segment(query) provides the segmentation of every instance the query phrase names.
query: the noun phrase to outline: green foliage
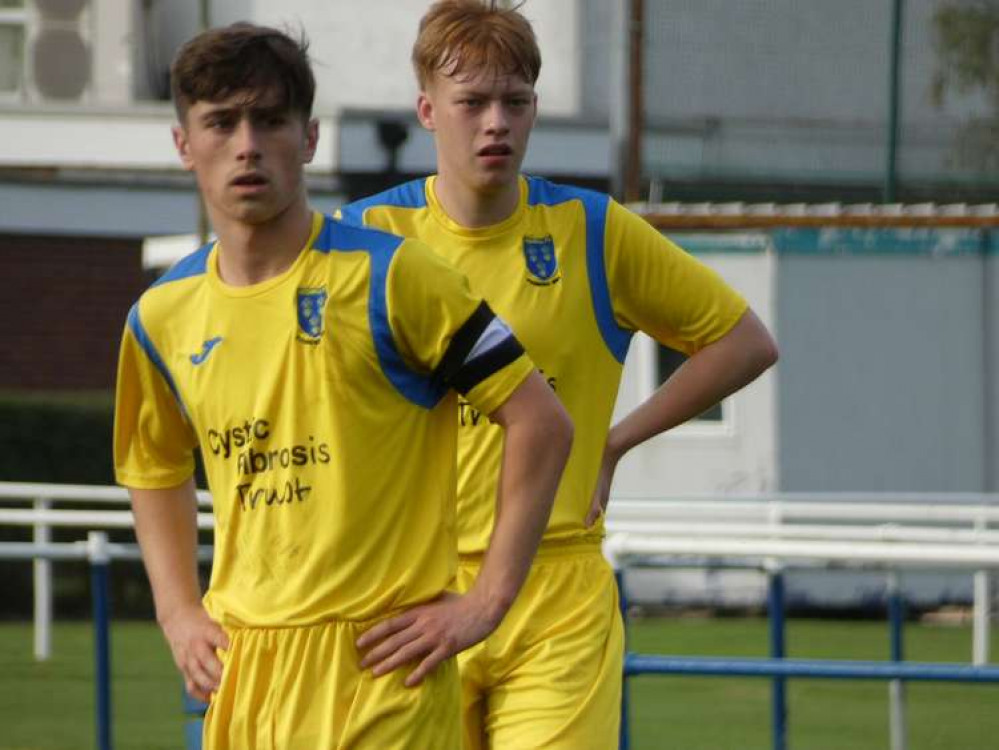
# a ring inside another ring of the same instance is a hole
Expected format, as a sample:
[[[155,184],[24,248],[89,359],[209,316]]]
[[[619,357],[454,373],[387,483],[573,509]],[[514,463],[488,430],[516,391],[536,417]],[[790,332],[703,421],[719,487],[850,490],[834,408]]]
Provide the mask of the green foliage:
[[[948,85],[954,85],[958,91],[965,93],[981,89],[987,91],[995,102],[999,89],[999,47],[999,2],[979,0],[973,3],[952,1],[941,4],[935,14],[934,22],[936,35],[935,40],[939,66],[935,90],[941,100]]]
[[[983,116],[972,116],[961,126],[955,156],[960,165],[974,167],[982,171],[993,171],[999,164],[999,0],[948,0],[940,4],[934,15],[934,42],[938,66],[933,80],[932,97],[937,107],[942,106],[951,91],[962,94],[982,94],[988,102],[991,112]]]

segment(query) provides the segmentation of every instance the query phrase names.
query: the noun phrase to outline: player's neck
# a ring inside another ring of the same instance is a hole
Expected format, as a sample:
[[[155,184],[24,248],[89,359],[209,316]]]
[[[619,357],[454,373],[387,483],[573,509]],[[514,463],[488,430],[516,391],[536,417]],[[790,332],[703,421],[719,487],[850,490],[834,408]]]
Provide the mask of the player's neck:
[[[264,282],[283,273],[294,264],[300,252],[308,240],[312,230],[312,211],[303,196],[303,201],[297,201],[281,214],[270,221],[260,224],[252,224],[236,220],[223,219],[219,222],[213,221],[219,241],[218,270],[221,280],[231,286],[247,286]]]
[[[501,186],[488,190],[476,190],[449,179],[446,173],[437,175],[434,185],[434,192],[442,208],[450,219],[466,228],[475,229],[499,224],[514,214],[518,207],[520,199],[520,191],[519,178]]]

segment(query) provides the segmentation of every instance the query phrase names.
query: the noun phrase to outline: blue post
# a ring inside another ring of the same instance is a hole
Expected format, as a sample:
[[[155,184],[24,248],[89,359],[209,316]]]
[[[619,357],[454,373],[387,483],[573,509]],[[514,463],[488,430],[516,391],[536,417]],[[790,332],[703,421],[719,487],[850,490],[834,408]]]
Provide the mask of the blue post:
[[[890,625],[890,657],[892,661],[899,662],[904,661],[903,636],[904,612],[905,611],[904,600],[900,589],[897,585],[890,588],[888,602]]]
[[[622,698],[619,737],[619,750],[629,750],[630,744],[629,714],[630,716],[629,701],[628,674],[624,669],[622,679]],[[619,595],[619,603],[624,630],[625,642],[625,652],[627,655],[627,623],[627,596],[624,585],[624,571],[618,567],[615,572]]]
[[[112,750],[111,725],[110,662],[110,635],[109,576],[110,558],[107,548],[107,535],[103,532],[90,532],[88,537],[92,587],[92,602],[95,640],[96,714],[97,746],[98,750]]]
[[[202,750],[203,719],[209,705],[190,695],[182,685],[184,711],[185,715],[185,750]]]
[[[785,624],[784,583],[783,574],[776,568],[769,572],[768,601],[770,658],[781,659],[785,657]],[[772,683],[772,750],[786,750],[786,680],[782,677],[774,677]]]
[[[905,612],[904,598],[899,579],[899,575],[895,570],[888,573],[888,609],[890,628],[890,660],[898,664],[904,660],[903,643],[903,631]],[[890,746],[891,750],[904,750],[908,747],[906,725],[906,703],[904,681],[895,679],[889,683],[889,712]]]

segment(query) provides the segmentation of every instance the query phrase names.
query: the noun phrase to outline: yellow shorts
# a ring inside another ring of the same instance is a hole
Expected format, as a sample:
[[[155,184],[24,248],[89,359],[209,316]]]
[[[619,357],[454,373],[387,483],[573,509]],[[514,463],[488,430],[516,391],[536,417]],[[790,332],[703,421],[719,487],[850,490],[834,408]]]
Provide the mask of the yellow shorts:
[[[462,684],[462,715],[465,750],[492,748],[499,750],[555,748],[567,750],[616,750],[619,741],[624,635],[613,571],[596,544],[588,543],[542,545],[525,585],[499,628],[485,641],[458,655]],[[481,561],[463,558],[458,575],[459,588],[464,591],[473,584]]]
[[[229,628],[230,649],[222,654],[224,666],[220,689],[212,698],[204,721],[203,750],[460,750],[460,689],[456,662],[452,659],[442,664],[415,689],[402,685],[408,670],[402,669],[377,678],[361,667],[355,641],[369,624],[335,622],[306,627],[286,628]]]

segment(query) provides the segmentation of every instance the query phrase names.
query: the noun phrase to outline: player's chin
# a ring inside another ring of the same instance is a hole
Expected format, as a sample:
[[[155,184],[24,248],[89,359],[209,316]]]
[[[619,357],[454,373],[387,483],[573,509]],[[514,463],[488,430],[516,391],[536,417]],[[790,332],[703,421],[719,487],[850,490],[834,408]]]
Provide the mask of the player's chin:
[[[508,186],[512,182],[516,181],[518,176],[517,170],[506,167],[501,169],[484,170],[480,173],[478,181],[479,188],[484,191],[494,190]]]
[[[273,220],[282,213],[284,207],[274,205],[268,202],[241,201],[234,208],[233,214],[235,218],[244,223],[250,225],[260,225],[265,224]]]

